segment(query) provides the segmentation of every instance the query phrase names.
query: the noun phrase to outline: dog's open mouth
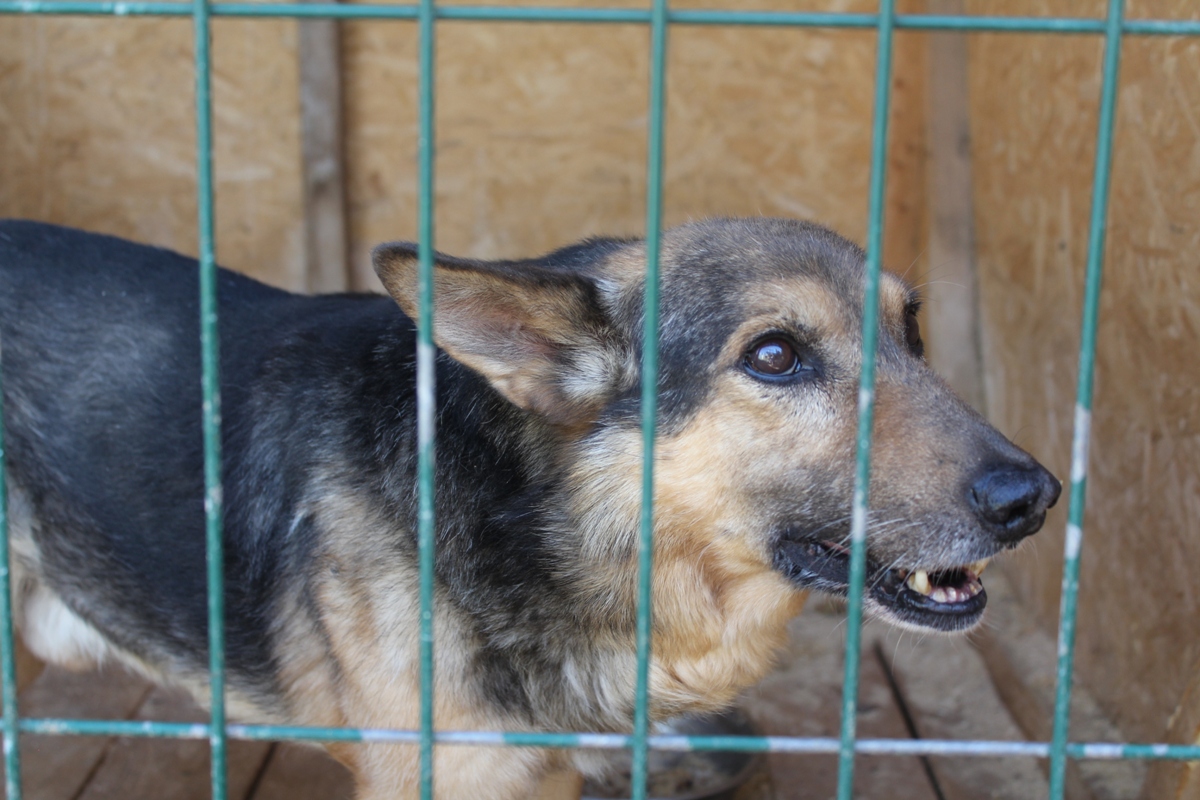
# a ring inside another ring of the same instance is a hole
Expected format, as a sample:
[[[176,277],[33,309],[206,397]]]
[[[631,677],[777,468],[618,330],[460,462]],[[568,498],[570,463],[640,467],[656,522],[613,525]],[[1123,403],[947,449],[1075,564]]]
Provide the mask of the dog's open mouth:
[[[988,597],[979,576],[986,568],[989,558],[951,568],[922,569],[886,568],[876,563],[868,556],[866,567],[865,596],[900,622],[941,631],[961,631],[974,626],[982,615]],[[844,546],[828,541],[793,541],[785,539],[779,543],[776,553],[777,566],[796,583],[802,586],[838,595],[846,595],[849,582],[850,551]]]

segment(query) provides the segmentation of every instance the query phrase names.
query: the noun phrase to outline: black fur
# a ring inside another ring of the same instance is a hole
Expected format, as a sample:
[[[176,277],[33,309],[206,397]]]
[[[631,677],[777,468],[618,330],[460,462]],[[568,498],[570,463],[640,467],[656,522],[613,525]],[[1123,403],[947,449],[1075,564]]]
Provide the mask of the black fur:
[[[644,245],[635,240],[596,239],[529,261],[481,262],[438,256],[439,307],[455,309],[437,358],[436,597],[453,621],[437,634],[461,660],[445,677],[461,713],[487,707],[484,721],[562,730],[626,729],[632,717],[638,472]],[[854,470],[864,259],[861,249],[816,225],[780,220],[714,220],[675,228],[664,236],[659,386],[660,439],[684,449],[665,462],[685,487],[656,506],[656,526],[674,538],[674,583],[655,578],[655,587],[712,620],[654,618],[671,647],[656,649],[657,679],[673,687],[657,714],[716,709],[765,670],[805,587],[841,592]],[[292,722],[323,702],[357,725],[368,715],[353,694],[395,676],[382,661],[414,642],[418,620],[405,603],[376,642],[354,616],[393,603],[416,563],[415,323],[397,307],[413,308],[415,246],[399,242],[376,250],[376,266],[394,298],[371,295],[296,296],[222,270],[219,277],[227,641],[231,685],[260,710]],[[36,577],[108,641],[165,673],[206,676],[207,642],[197,263],[165,250],[39,223],[0,221],[0,353],[8,477],[42,561]],[[904,332],[911,295],[893,276],[881,320],[871,514],[886,522],[869,531],[873,611],[902,624],[956,631],[978,623],[983,594],[957,618],[903,583],[918,570],[969,579],[964,567],[1011,546],[969,501],[982,469],[1023,473],[1030,497],[1019,510],[1021,536],[1034,532],[1059,494],[1057,481],[956,398],[931,372]],[[780,329],[819,366],[809,381],[763,380],[747,371],[739,353]],[[287,667],[322,673],[310,683],[285,686]],[[408,698],[395,696],[383,711],[403,716]],[[322,591],[353,593],[333,611]],[[363,561],[378,569],[346,578]]]
[[[54,588],[74,610],[114,642],[153,664],[186,653],[187,667],[203,672],[207,654],[197,263],[171,252],[43,224],[11,221],[0,224],[0,331],[10,480],[29,493],[41,526],[34,534],[52,573],[64,577]],[[228,659],[233,680],[258,696],[274,694],[273,620],[282,587],[305,578],[315,542],[301,504],[324,458],[351,453],[354,488],[396,516],[397,548],[415,549],[415,468],[415,327],[390,298],[375,295],[295,296],[223,270],[219,278]],[[450,600],[480,622],[480,635],[563,605],[544,540],[524,532],[538,526],[550,488],[519,457],[520,426],[511,407],[476,375],[442,355],[438,361],[438,426],[449,434],[439,441],[438,486],[474,486],[469,496],[439,491],[437,575]],[[505,709],[529,711],[511,660],[487,645],[475,660],[487,694]],[[585,254],[572,253],[563,260],[578,264]]]

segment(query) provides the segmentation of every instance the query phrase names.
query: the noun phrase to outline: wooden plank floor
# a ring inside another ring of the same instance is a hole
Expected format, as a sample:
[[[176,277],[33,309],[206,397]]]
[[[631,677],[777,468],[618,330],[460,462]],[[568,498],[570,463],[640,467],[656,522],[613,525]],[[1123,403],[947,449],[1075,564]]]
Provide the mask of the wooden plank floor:
[[[210,760],[207,742],[191,740],[28,735],[22,738],[22,777],[25,797],[34,800],[204,800],[210,796],[209,783]],[[103,718],[194,722],[205,720],[205,713],[181,691],[158,688],[116,667],[99,673],[75,673],[49,666],[19,697],[23,716]],[[229,749],[229,799],[239,800],[349,800],[353,796],[349,772],[318,748],[286,743],[230,741]]]
[[[876,622],[864,624],[857,730],[860,737],[1019,740],[1024,737],[999,698],[979,654],[965,638],[907,633]],[[742,705],[765,733],[773,735],[838,737],[839,733],[845,623],[844,610],[831,601],[815,598],[791,626],[790,649],[777,670],[746,695]],[[1029,759],[939,758],[860,756],[856,759],[855,796],[872,800],[1022,800],[1046,796],[1049,789],[1037,762]],[[778,800],[826,800],[837,795],[837,757],[832,755],[771,754],[772,781]]]
[[[867,624],[864,635],[858,728],[861,737],[1019,739],[1020,733],[997,696],[978,653],[963,639],[897,633],[880,625]],[[203,800],[209,797],[209,753],[205,741],[31,736],[22,737],[23,785],[28,800]],[[743,707],[765,733],[775,735],[838,736],[843,656],[844,617],[839,609],[817,600],[792,626],[792,645],[777,670],[744,697]],[[859,757],[856,766],[856,797],[892,800],[960,800],[983,797],[1017,800],[1045,795],[1046,783],[1036,762],[1026,760]],[[157,688],[119,669],[81,674],[48,667],[20,696],[24,716],[199,721],[206,717],[183,693]],[[230,800],[351,800],[352,790],[348,772],[317,748],[285,743],[231,742],[229,754]],[[754,781],[738,794],[738,800],[825,800],[836,795],[836,757],[823,755],[772,755]]]

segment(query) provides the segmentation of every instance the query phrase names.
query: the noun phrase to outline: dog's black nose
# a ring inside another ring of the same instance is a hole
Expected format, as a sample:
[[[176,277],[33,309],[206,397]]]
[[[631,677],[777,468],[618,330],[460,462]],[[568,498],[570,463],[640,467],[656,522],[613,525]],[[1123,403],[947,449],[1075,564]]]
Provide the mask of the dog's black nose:
[[[1029,468],[1007,465],[988,470],[971,486],[970,499],[979,517],[1003,544],[1013,544],[1039,530],[1044,522],[1046,511],[1056,503],[1061,492],[1061,483],[1047,471],[1039,466]]]

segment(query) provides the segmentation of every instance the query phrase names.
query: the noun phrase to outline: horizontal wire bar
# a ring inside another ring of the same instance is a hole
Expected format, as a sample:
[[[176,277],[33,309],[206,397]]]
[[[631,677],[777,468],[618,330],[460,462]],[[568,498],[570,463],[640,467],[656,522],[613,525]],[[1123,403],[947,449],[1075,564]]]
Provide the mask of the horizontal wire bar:
[[[1103,19],[980,16],[896,15],[895,27],[910,30],[1046,33],[1053,34],[1104,34]],[[648,10],[603,8],[545,8],[455,6],[436,8],[437,19],[465,21],[649,24],[652,16]],[[870,14],[811,12],[772,12],[704,10],[676,10],[667,15],[671,24],[872,29],[878,26],[878,15]],[[210,5],[211,15],[254,18],[294,17],[299,18],[417,20],[417,6],[412,4],[262,3],[217,2]],[[23,14],[138,16],[191,16],[191,4],[176,2],[154,2],[139,0],[0,0],[0,14]],[[1121,31],[1127,35],[1200,35],[1200,20],[1141,19],[1124,21]]]
[[[1191,21],[1181,20],[1148,20],[1124,20],[1121,26],[1121,34],[1148,35],[1195,35],[1200,34],[1200,20]]]
[[[48,735],[118,736],[129,737],[152,737],[186,739],[208,739],[211,725],[204,723],[186,723],[151,721],[61,719],[43,718],[22,718],[19,722],[20,730],[25,733]],[[228,733],[232,726],[227,726]]]
[[[856,752],[871,755],[1006,756],[1048,758],[1051,743],[1036,741],[962,741],[927,739],[859,739],[855,744]],[[723,751],[837,754],[841,740],[831,737],[689,736],[673,735],[650,735],[647,740],[651,749],[669,751]],[[19,725],[23,733],[47,735],[84,735],[205,739],[209,737],[209,724],[144,721],[22,718]],[[627,749],[633,746],[632,734],[468,731],[436,731],[435,742],[452,745],[611,749]],[[416,744],[420,742],[420,730],[369,729],[237,724],[227,726],[227,736],[237,740],[357,742]],[[1200,745],[1075,742],[1067,745],[1068,757],[1087,760],[1160,759],[1200,761]]]

